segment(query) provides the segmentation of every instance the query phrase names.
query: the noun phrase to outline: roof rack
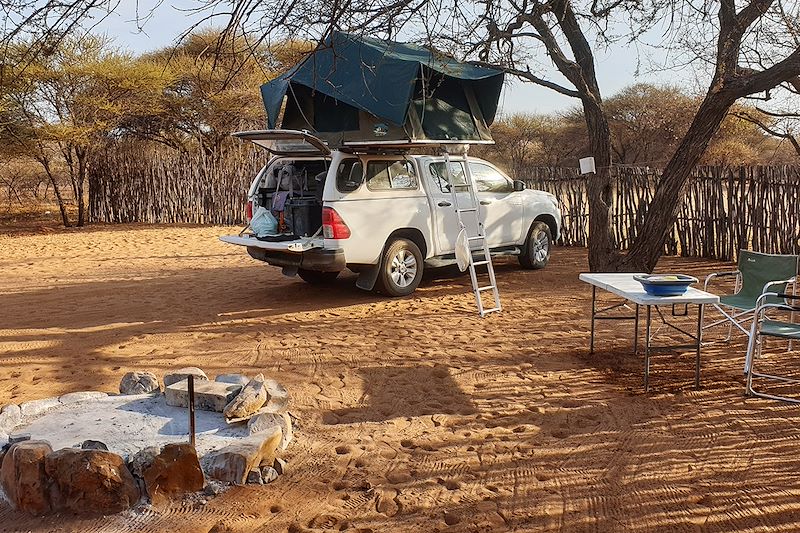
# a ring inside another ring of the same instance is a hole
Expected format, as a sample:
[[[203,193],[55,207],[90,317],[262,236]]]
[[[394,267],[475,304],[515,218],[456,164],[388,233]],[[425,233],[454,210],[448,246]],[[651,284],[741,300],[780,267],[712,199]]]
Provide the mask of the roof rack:
[[[402,154],[414,149],[438,149],[439,152],[447,152],[453,154],[464,152],[469,145],[489,145],[494,144],[494,141],[488,140],[471,140],[467,141],[457,140],[408,140],[374,141],[346,141],[342,143],[339,149],[344,152],[370,154],[376,153],[383,154],[391,153]]]

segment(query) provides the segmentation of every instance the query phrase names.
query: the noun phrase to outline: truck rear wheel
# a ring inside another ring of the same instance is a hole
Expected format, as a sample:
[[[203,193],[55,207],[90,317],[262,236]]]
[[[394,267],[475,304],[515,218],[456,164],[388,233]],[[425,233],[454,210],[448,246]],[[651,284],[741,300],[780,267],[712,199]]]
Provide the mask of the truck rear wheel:
[[[309,270],[305,269],[298,269],[297,273],[301,279],[312,285],[328,285],[334,282],[339,275],[339,271],[330,272]]]
[[[413,293],[421,281],[424,267],[422,254],[418,246],[408,239],[401,238],[391,241],[385,249],[383,254],[379,273],[375,289],[382,293],[394,297],[405,296]]]

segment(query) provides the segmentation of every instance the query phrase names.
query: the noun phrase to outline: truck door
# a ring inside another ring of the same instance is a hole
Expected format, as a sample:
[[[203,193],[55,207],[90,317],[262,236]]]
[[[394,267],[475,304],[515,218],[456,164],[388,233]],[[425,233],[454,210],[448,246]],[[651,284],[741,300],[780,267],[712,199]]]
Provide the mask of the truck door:
[[[522,237],[524,215],[521,196],[513,190],[513,182],[493,167],[485,163],[470,160],[470,169],[477,188],[477,195],[479,199],[484,217],[484,227],[489,246],[493,247],[518,243]]]
[[[425,173],[427,176],[430,195],[433,200],[434,224],[434,230],[437,246],[437,255],[453,253],[455,249],[455,242],[460,230],[453,200],[450,190],[451,185],[447,178],[444,161],[429,162]],[[463,208],[469,206],[470,202],[468,193],[464,188],[465,181],[463,161],[451,161],[450,172],[456,187],[459,205]],[[468,232],[474,236],[477,230],[474,216],[470,213],[465,213],[462,218],[468,223]]]

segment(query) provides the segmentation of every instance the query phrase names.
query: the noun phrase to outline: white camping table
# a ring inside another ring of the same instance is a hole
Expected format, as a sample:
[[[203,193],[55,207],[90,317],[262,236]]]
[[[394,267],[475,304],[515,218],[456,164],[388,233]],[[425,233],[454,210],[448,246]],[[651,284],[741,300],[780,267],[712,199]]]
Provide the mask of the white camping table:
[[[583,273],[578,277],[581,281],[592,285],[592,315],[590,345],[590,354],[594,351],[595,320],[634,320],[634,355],[638,353],[639,307],[646,306],[645,375],[644,379],[645,391],[649,391],[649,375],[651,344],[651,309],[655,308],[663,324],[672,328],[694,341],[689,346],[670,346],[670,348],[693,348],[696,354],[695,387],[700,387],[700,355],[702,335],[703,309],[704,304],[719,304],[718,296],[691,287],[681,296],[655,296],[647,294],[641,284],[632,277],[639,274],[621,273]],[[659,306],[672,306],[672,316],[688,316],[689,305],[698,305],[697,332],[692,334],[669,322],[659,309]],[[596,310],[596,288],[605,290],[623,298],[624,302],[600,310]],[[634,316],[604,316],[606,312],[623,307],[630,309],[627,305],[628,300],[636,305]],[[676,314],[676,306],[683,306],[683,311]]]

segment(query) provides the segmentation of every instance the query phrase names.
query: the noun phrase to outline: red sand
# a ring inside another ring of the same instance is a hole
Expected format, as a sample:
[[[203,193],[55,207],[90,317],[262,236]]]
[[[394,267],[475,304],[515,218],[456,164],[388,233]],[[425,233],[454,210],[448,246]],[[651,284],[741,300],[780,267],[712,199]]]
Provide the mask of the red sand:
[[[654,357],[649,395],[642,392],[642,358],[631,355],[631,323],[602,323],[596,355],[588,355],[590,289],[576,279],[587,263],[584,249],[557,249],[545,271],[522,271],[511,260],[497,267],[503,313],[478,319],[466,276],[438,275],[429,279],[408,299],[386,299],[354,288],[354,275],[343,276],[331,289],[315,288],[250,259],[244,252],[215,240],[230,228],[177,228],[129,226],[0,238],[0,403],[18,402],[87,389],[114,391],[123,372],[137,368],[162,374],[173,367],[199,366],[209,374],[262,371],[283,381],[293,395],[293,410],[302,422],[288,451],[289,472],[272,485],[239,487],[209,501],[96,519],[57,516],[32,518],[0,505],[0,531],[300,531],[329,529],[355,531],[797,531],[800,514],[800,407],[743,396],[743,340],[705,348],[701,390],[694,391],[692,355]],[[701,275],[728,265],[699,260],[665,259],[658,269]]]

